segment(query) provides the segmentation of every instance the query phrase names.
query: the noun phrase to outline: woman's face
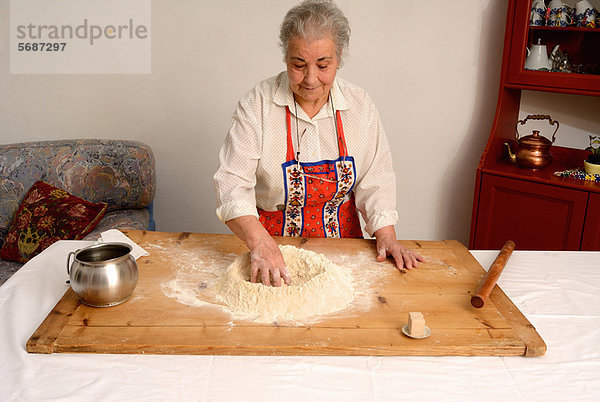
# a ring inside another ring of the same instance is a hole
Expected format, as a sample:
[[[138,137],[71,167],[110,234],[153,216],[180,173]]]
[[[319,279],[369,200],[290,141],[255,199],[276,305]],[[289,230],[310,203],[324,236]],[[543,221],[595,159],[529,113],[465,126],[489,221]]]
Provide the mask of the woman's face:
[[[312,41],[294,37],[289,41],[288,48],[288,53],[286,58],[287,70],[291,89],[296,96],[296,98],[301,105],[304,103],[314,103],[321,107],[326,101],[336,75],[338,64],[333,40],[329,37]]]

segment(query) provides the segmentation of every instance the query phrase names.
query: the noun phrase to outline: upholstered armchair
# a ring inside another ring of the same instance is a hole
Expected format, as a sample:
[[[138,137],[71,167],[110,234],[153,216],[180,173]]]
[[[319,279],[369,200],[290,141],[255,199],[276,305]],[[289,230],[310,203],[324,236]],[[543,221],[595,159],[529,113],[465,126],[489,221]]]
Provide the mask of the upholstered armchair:
[[[146,144],[135,141],[109,140],[86,140],[73,140],[45,141],[0,145],[0,248],[3,244],[19,206],[32,185],[39,180],[60,188],[78,197],[94,203],[103,202],[107,204],[106,212],[93,231],[84,238],[90,240],[97,239],[102,232],[111,228],[124,229],[155,230],[152,209],[156,186],[155,169],[155,161],[151,148]],[[10,261],[0,260],[0,285],[23,265]]]

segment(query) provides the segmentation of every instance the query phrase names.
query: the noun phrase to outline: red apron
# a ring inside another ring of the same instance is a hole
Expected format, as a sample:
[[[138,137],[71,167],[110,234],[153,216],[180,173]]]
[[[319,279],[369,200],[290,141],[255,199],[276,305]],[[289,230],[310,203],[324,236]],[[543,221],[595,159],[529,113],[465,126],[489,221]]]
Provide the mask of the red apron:
[[[363,238],[352,190],[355,184],[356,174],[354,159],[347,153],[340,113],[336,112],[336,122],[338,130],[338,144],[340,155],[339,159],[307,163],[297,163],[293,150],[290,109],[286,107],[287,139],[287,147],[286,162],[282,164],[285,189],[285,204],[282,211],[270,211],[258,210],[260,222],[272,236],[338,237]],[[331,181],[319,179],[323,177]]]

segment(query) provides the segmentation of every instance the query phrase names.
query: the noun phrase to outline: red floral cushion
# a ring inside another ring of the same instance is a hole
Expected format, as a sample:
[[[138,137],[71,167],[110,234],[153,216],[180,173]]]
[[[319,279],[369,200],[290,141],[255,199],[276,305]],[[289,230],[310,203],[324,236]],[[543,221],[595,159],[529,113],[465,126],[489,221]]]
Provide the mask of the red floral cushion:
[[[92,203],[42,181],[37,181],[30,189],[25,196],[17,211],[0,252],[0,259],[24,263],[58,240],[79,240],[92,231],[104,215],[107,207],[107,203]]]

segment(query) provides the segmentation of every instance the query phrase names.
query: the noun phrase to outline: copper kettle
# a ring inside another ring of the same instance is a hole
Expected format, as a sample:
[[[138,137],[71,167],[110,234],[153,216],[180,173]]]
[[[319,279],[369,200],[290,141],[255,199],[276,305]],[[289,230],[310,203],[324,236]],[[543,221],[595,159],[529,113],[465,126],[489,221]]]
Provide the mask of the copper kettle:
[[[511,162],[516,163],[520,168],[537,169],[541,169],[551,164],[553,158],[550,152],[550,148],[555,141],[555,137],[559,127],[558,121],[553,121],[549,115],[529,115],[523,120],[519,120],[516,125],[516,140],[518,144],[518,149],[513,153],[510,147],[509,143],[505,143]],[[540,135],[538,130],[532,130],[533,134],[520,138],[518,130],[519,124],[524,125],[529,120],[549,120],[549,125],[557,125],[552,137],[552,141]]]

